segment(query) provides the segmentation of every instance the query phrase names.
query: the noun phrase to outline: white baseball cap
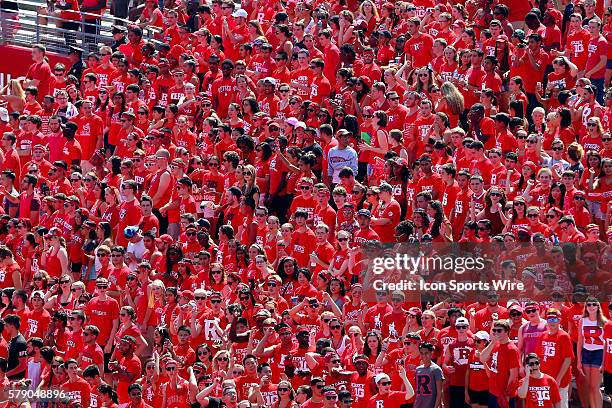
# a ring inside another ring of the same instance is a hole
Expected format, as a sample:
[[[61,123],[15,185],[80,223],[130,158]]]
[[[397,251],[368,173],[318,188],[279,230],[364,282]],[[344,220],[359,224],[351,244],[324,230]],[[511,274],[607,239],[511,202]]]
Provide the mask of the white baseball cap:
[[[9,113],[7,109],[5,108],[0,108],[0,120],[4,122],[8,122],[9,120]]]
[[[375,376],[375,383],[377,384],[384,379],[385,379],[388,381],[390,381],[390,377],[386,374],[384,373],[380,373]]]
[[[248,16],[248,15],[246,11],[242,9],[238,9],[231,15],[236,18],[237,17],[247,18]]]
[[[474,338],[481,340],[483,340],[490,341],[490,337],[488,332],[484,331],[478,331],[478,332],[474,334]]]

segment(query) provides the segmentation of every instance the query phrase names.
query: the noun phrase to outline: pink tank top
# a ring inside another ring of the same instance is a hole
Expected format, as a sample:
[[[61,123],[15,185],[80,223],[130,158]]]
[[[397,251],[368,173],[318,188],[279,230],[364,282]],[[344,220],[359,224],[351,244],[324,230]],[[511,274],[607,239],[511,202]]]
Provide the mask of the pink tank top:
[[[546,325],[546,321],[541,320],[538,325],[533,325],[530,323],[528,323],[522,333],[524,353],[525,355],[532,352],[536,352],[540,337],[547,330]]]

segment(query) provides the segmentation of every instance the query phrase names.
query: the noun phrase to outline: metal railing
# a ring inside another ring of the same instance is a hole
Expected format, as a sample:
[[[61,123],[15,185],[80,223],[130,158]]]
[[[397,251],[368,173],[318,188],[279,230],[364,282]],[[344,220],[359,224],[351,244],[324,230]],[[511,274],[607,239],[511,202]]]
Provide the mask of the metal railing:
[[[81,12],[81,21],[66,20],[52,15],[47,15],[43,10],[46,5],[45,3],[30,1],[19,1],[18,19],[13,18],[15,13],[11,10],[0,10],[0,43],[4,44],[28,47],[36,43],[44,44],[49,52],[67,53],[71,45],[77,46],[85,50],[85,54],[96,50],[103,45],[109,45],[113,43],[112,24],[127,26],[135,22],[105,14],[101,15]],[[159,43],[154,37],[160,30],[155,27],[143,27],[143,39]],[[97,20],[96,24],[91,22]]]

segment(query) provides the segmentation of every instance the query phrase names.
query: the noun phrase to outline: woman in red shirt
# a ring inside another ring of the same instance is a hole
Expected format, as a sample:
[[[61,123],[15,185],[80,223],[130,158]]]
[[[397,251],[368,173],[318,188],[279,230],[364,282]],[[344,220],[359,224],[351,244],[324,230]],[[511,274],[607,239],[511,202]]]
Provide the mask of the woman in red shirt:
[[[444,213],[442,203],[438,200],[433,200],[427,204],[427,216],[434,220],[430,225],[428,232],[432,237],[434,242],[451,242],[453,241],[451,225]]]

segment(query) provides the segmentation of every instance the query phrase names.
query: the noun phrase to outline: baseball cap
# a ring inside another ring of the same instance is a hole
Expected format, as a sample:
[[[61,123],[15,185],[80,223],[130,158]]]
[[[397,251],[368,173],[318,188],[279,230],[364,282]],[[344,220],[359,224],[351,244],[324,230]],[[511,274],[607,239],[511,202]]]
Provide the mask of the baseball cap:
[[[481,340],[483,340],[490,341],[490,337],[488,333],[485,331],[478,331],[478,332],[474,334],[474,338]]]
[[[192,291],[189,290],[185,290],[180,292],[180,296],[183,297],[187,298],[189,300],[194,300],[194,295]]]
[[[44,299],[44,295],[43,291],[37,290],[35,291],[33,291],[31,295],[31,299],[35,298],[36,297],[40,297],[38,298]]]
[[[384,182],[379,185],[379,188],[381,192],[384,191],[391,192],[393,189],[391,185],[385,182]]]
[[[167,234],[164,234],[159,237],[159,238],[161,241],[167,243],[165,244],[170,244],[170,245],[174,243],[174,241],[173,237]]]
[[[364,216],[370,218],[371,218],[371,212],[369,210],[365,209],[362,209],[358,211],[356,215],[359,216]]]
[[[420,155],[419,162],[431,162],[432,160],[431,156],[427,154]]]
[[[131,238],[135,236],[136,236],[139,231],[139,227],[137,226],[129,226],[124,229],[124,236],[127,238]]]
[[[522,307],[518,304],[514,304],[507,309],[510,311],[517,311],[521,313],[523,313],[523,311]]]
[[[463,317],[458,317],[455,322],[455,326],[469,326],[469,322],[467,318]]]
[[[4,122],[8,122],[9,120],[9,113],[7,109],[5,108],[0,108],[0,120]]]
[[[45,236],[46,238],[57,237],[62,235],[60,229],[56,227],[52,227]]]
[[[300,122],[297,118],[293,117],[289,117],[291,118],[287,118],[285,122],[290,125],[294,127]]]
[[[231,15],[234,17],[238,17],[247,18],[248,16],[248,15],[246,11],[242,9],[238,9]]]
[[[390,376],[384,373],[380,373],[375,376],[375,382],[377,385],[380,381],[385,380],[390,381]]]
[[[127,32],[127,28],[123,26],[115,24],[111,26],[112,32],[112,34],[122,33],[126,33]]]
[[[360,361],[365,361],[363,362],[369,363],[369,362],[365,355],[361,354],[357,354],[353,356],[353,363],[356,363]]]

